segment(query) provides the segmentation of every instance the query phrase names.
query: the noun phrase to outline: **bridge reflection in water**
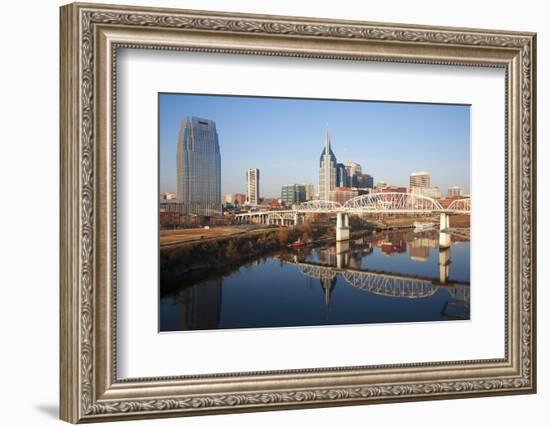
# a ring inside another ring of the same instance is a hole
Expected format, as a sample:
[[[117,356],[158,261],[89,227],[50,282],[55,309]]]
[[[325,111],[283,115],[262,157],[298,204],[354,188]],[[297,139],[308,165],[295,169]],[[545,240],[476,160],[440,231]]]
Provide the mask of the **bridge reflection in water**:
[[[330,297],[335,284],[337,276],[341,276],[346,282],[358,289],[375,294],[384,296],[406,298],[423,298],[432,296],[438,289],[445,288],[453,298],[453,303],[469,307],[470,301],[470,283],[449,281],[449,269],[451,254],[451,247],[439,250],[439,281],[433,278],[379,271],[360,270],[360,259],[353,257],[348,240],[344,242],[337,242],[335,247],[320,249],[320,257],[325,260],[325,265],[308,261],[301,261],[298,255],[294,255],[292,259],[282,259],[283,262],[296,265],[303,275],[315,279],[319,279],[325,295],[325,304],[330,305]]]
[[[410,232],[393,232],[359,238],[320,247],[278,252],[240,266],[227,274],[197,278],[192,285],[186,285],[187,279],[181,279],[182,286],[161,298],[160,315],[161,331],[270,327],[432,321],[470,318],[469,239],[453,236],[450,247],[442,249],[439,245],[439,231],[416,233]]]

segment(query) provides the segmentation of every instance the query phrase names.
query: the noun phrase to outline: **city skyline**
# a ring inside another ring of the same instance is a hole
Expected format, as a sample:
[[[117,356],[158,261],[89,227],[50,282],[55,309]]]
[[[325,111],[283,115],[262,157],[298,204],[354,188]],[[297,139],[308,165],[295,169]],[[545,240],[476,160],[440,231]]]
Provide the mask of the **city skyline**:
[[[445,193],[448,187],[460,186],[469,193],[470,129],[469,106],[461,105],[392,103],[365,101],[349,101],[200,95],[159,94],[160,193],[175,191],[176,177],[175,152],[180,122],[187,116],[201,117],[216,122],[221,156],[221,194],[246,192],[245,170],[258,167],[262,176],[261,198],[279,198],[282,185],[294,183],[312,183],[319,189],[319,154],[325,144],[326,132],[330,129],[332,149],[340,162],[352,161],[361,165],[364,173],[372,175],[376,181],[385,181],[390,185],[407,186],[411,172],[426,170],[430,173],[433,186],[438,186]]]

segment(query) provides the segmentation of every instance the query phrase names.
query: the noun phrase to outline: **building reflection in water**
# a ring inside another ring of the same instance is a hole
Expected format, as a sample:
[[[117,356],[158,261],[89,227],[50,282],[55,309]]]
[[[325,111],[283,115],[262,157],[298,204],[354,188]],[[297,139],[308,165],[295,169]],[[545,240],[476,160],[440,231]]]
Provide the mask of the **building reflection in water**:
[[[366,243],[361,239],[353,241],[353,250],[351,247],[350,240],[338,242],[333,246],[323,248],[319,249],[319,262],[323,265],[336,267],[338,269],[344,269],[348,268],[355,269],[360,269],[361,265],[361,261],[364,256],[367,256],[373,252],[373,248],[371,243]],[[337,281],[337,274],[328,270],[321,271],[320,283],[324,293],[327,308],[330,304],[331,295]]]
[[[359,239],[340,242],[336,242],[335,246],[323,248],[319,250],[319,262],[324,265],[340,268],[360,268],[362,257],[372,254],[374,245],[378,247],[381,253],[388,256],[404,254],[409,247],[410,260],[424,262],[429,260],[430,249],[437,249],[439,246],[437,233],[430,233],[420,237],[415,236],[411,238],[412,233],[408,232],[395,232],[386,234],[382,237],[368,240],[364,239]]]
[[[203,283],[183,288],[178,291],[177,297],[179,313],[180,330],[192,330],[217,329],[219,324],[222,304],[222,278],[217,278]]]
[[[396,321],[464,319],[470,319],[469,261],[469,246],[440,248],[438,231],[418,234],[410,232],[394,232],[367,236],[326,246],[281,252],[278,256],[267,256],[242,266],[238,279],[227,276],[214,279],[206,278],[199,284],[183,287],[166,297],[167,305],[164,320],[168,326],[165,330],[201,330],[240,327],[258,327],[278,325],[349,324],[352,310],[354,323],[386,321],[392,314],[384,309],[395,310]],[[252,273],[262,272],[261,280],[256,275],[251,285],[258,281],[262,289],[248,293],[253,288],[240,286],[242,276]],[[290,301],[287,292],[294,279],[296,284],[296,301]],[[361,305],[375,301],[379,310],[364,310]],[[371,302],[353,289],[377,296]],[[310,310],[305,304],[314,307],[324,306],[324,310]],[[301,276],[306,276],[307,289],[298,285],[304,282]],[[268,304],[278,298],[286,304]],[[451,249],[455,260],[455,266],[451,268]],[[226,287],[222,298],[222,284],[225,280]],[[411,304],[412,299],[418,299],[420,304]],[[402,312],[398,311],[401,306],[408,308]],[[295,264],[290,269],[286,264]],[[222,299],[225,306],[222,312]]]
[[[438,239],[427,236],[426,237],[416,238],[408,243],[410,259],[414,261],[418,261],[423,262],[428,261],[429,257],[430,249],[434,249],[438,248]]]
[[[326,275],[321,275],[320,279],[320,283],[324,294],[325,305],[329,308],[332,293],[338,278],[333,274],[328,274]]]
[[[412,236],[410,232],[395,232],[384,235],[378,239],[360,239],[338,242],[333,246],[325,247],[318,250],[319,264],[328,267],[334,267],[338,270],[361,270],[361,262],[364,257],[372,254],[374,245],[378,247],[380,252],[388,256],[403,254],[409,248],[409,256],[412,261],[427,262],[430,257],[430,250],[438,249],[439,284],[444,286],[448,282],[451,259],[451,247],[439,247],[438,232],[429,232],[420,236],[416,235]],[[329,306],[333,290],[337,281],[337,275],[341,273],[328,269],[321,270],[319,280],[325,296],[325,304]]]

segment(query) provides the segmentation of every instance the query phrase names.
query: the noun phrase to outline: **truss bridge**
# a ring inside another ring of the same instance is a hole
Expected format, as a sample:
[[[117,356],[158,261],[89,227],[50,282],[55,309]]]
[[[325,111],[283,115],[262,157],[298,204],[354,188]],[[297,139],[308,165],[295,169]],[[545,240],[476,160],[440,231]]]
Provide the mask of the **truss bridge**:
[[[337,276],[341,276],[347,283],[361,290],[378,295],[413,299],[430,297],[440,289],[445,289],[457,301],[461,301],[469,305],[470,293],[470,283],[460,282],[447,280],[444,284],[439,279],[403,274],[392,273],[381,271],[373,271],[348,268],[340,268],[309,262],[281,260],[286,263],[296,265],[303,275],[315,279],[319,279],[326,291],[330,290]]]

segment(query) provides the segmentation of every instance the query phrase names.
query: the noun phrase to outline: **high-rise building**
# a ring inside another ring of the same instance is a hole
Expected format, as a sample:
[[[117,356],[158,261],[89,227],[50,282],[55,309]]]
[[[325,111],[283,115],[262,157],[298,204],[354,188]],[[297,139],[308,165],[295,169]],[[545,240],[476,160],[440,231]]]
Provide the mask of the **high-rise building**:
[[[377,181],[376,186],[377,189],[382,189],[386,187],[388,187],[388,185],[386,181],[385,181],[379,180],[381,181]]]
[[[431,187],[430,182],[430,174],[427,172],[414,172],[410,174],[409,187],[409,192],[431,198],[437,199],[441,198],[441,190],[437,187]]]
[[[461,187],[457,186],[453,186],[448,189],[448,197],[462,197],[464,194],[464,189]]]
[[[306,201],[309,201],[314,199],[315,193],[315,189],[313,184],[311,183],[307,183],[309,184],[305,184],[306,196]]]
[[[422,188],[429,188],[430,186],[430,174],[427,172],[414,172],[409,175],[411,176],[410,177],[409,186],[411,189],[415,187]]]
[[[246,171],[246,203],[250,205],[258,205],[260,197],[260,183],[259,185],[260,177],[260,173],[259,169],[255,168],[251,168]]]
[[[355,179],[355,177],[362,174],[362,169],[361,165],[355,162],[351,161],[347,161],[346,164],[346,169],[349,182],[348,181],[349,185],[350,186],[354,187]]]
[[[348,187],[350,186],[349,182],[346,168],[344,164],[342,163],[337,163],[336,168],[336,187]]]
[[[181,123],[178,139],[177,150],[177,200],[181,207],[181,214],[194,214],[208,216],[221,213],[221,160],[217,130],[214,121],[195,117],[186,117]]]
[[[281,200],[284,205],[288,206],[292,206],[293,204],[297,204],[302,203],[306,201],[306,186],[301,184],[291,184],[282,186],[281,195]]]
[[[331,142],[329,133],[327,129],[325,144],[323,151],[320,157],[319,182],[319,196],[320,200],[329,200],[329,193],[336,187],[337,175],[337,163],[336,158],[330,147]]]
[[[359,174],[354,177],[355,179],[355,183],[354,188],[359,188],[363,189],[368,188],[374,188],[374,182],[373,177],[369,174]]]

